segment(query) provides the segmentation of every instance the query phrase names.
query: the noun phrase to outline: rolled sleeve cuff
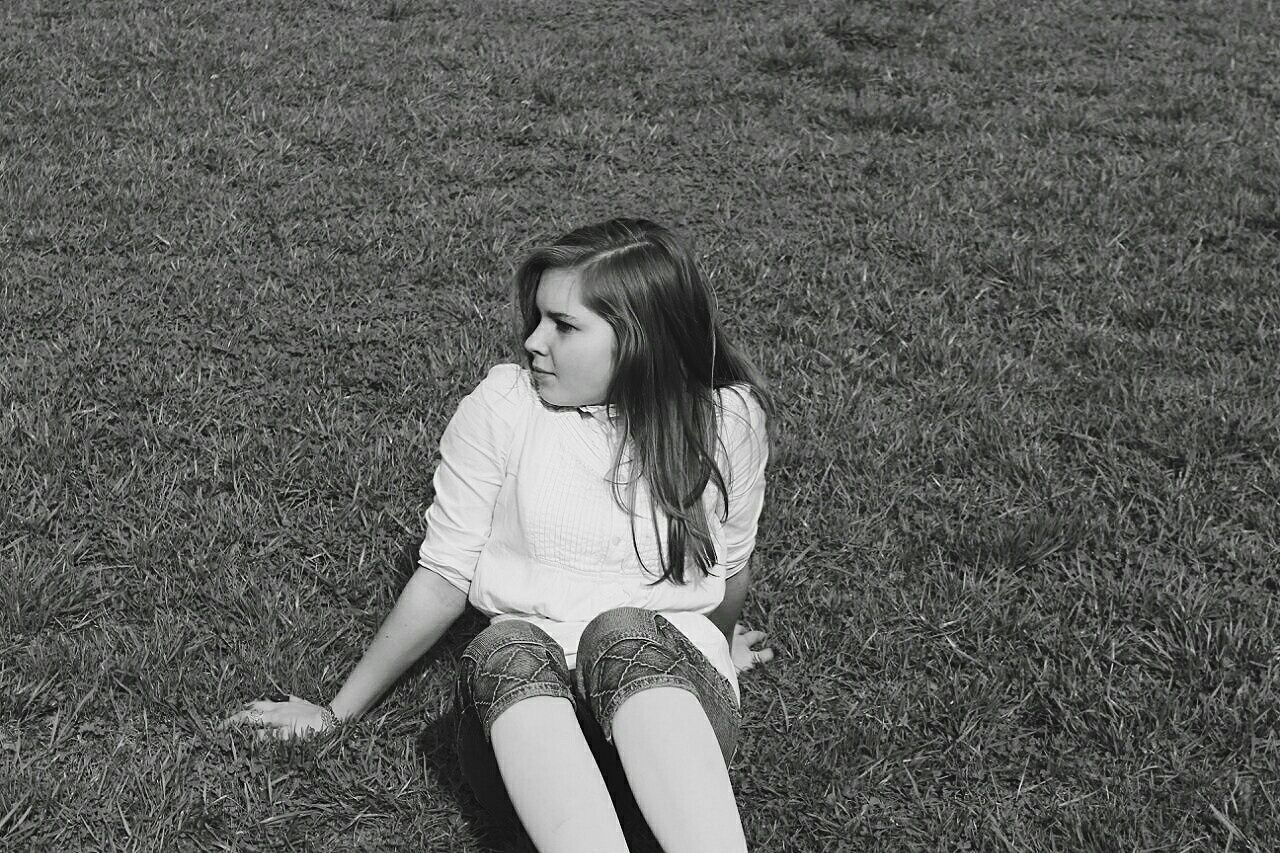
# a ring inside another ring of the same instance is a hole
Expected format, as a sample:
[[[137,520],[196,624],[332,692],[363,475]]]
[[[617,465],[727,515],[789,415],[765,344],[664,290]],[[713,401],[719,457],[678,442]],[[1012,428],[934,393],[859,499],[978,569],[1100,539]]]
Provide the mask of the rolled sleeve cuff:
[[[752,553],[750,550],[745,557],[731,565],[727,564],[724,571],[724,576],[726,580],[735,576],[748,566]]]
[[[464,594],[469,594],[471,582],[456,571],[433,564],[420,553],[418,563],[418,569],[433,572]]]

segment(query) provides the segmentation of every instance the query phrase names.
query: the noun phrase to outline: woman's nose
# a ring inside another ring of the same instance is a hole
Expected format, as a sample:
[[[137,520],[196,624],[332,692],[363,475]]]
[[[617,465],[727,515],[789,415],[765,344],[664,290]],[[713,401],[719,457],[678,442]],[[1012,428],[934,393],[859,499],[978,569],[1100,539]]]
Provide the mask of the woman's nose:
[[[527,352],[531,354],[544,354],[544,351],[540,334],[540,327],[538,327],[525,339],[524,346]]]

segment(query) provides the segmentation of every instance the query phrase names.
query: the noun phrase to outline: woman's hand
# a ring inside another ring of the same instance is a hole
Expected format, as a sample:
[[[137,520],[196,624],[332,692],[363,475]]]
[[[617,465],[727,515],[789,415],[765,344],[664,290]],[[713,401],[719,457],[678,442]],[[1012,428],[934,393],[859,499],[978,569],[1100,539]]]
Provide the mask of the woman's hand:
[[[258,740],[304,737],[331,729],[335,720],[328,709],[296,696],[279,694],[271,700],[261,700],[248,703],[244,709],[223,720],[222,727],[248,725],[258,729],[255,736]]]
[[[763,643],[767,635],[761,631],[749,631],[740,624],[735,624],[733,640],[731,646],[731,658],[739,674],[750,669],[757,664],[762,664],[773,659],[774,653],[772,649],[768,647],[752,650],[752,646]]]

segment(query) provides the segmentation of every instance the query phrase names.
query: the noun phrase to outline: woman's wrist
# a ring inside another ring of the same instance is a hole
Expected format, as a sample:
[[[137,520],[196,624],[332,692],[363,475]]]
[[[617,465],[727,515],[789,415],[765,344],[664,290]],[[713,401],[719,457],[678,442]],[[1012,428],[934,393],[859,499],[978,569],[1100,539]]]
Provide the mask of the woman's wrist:
[[[336,723],[342,723],[354,720],[361,715],[362,709],[357,707],[352,707],[348,704],[343,702],[343,697],[341,692],[323,708],[325,715],[332,714]]]
[[[340,725],[343,720],[339,717],[331,704],[325,704],[320,710],[322,720],[325,729],[330,729],[335,728]]]

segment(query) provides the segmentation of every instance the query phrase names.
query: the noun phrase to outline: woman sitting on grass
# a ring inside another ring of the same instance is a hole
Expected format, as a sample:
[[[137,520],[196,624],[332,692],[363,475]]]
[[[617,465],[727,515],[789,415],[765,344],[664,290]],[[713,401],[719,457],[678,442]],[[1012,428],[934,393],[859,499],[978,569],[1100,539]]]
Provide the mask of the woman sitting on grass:
[[[302,734],[360,717],[405,669],[436,642],[469,602],[493,619],[461,656],[457,682],[459,760],[479,801],[501,821],[519,820],[539,851],[626,851],[614,798],[639,810],[666,853],[746,850],[744,835],[727,770],[740,725],[737,671],[773,656],[749,648],[764,635],[737,630],[765,488],[767,394],[753,368],[729,345],[713,313],[711,295],[686,248],[670,232],[644,219],[617,219],[573,231],[529,257],[517,271],[515,296],[525,367],[501,363],[461,403],[444,432],[418,568],[361,660],[330,705],[322,707],[296,697],[254,702],[227,722],[262,725],[264,736]]]

